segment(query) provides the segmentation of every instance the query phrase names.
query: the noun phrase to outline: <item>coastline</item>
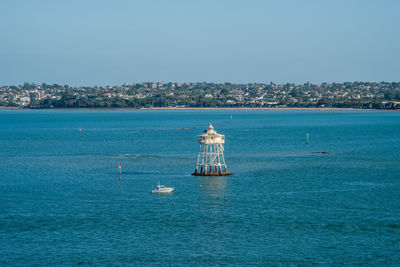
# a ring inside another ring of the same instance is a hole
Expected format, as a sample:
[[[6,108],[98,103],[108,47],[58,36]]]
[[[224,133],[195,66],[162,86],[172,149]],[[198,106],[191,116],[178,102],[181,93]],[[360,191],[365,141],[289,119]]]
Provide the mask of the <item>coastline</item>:
[[[134,110],[141,111],[146,110],[150,111],[159,110],[164,110],[168,111],[175,110],[205,110],[203,111],[212,110],[244,110],[242,111],[256,110],[277,111],[282,110],[289,111],[293,110],[300,111],[400,111],[400,109],[379,109],[347,108],[303,108],[297,107],[273,108],[253,107],[255,108],[247,107],[163,107],[141,108],[105,108],[38,108],[30,108],[8,107],[0,107],[0,110],[55,110],[69,110],[96,111],[119,110]]]
[[[200,108],[190,107],[188,108],[149,108],[149,110],[269,110],[273,111],[284,110],[294,110],[305,111],[309,110],[318,111],[325,111],[323,110],[331,111],[335,111],[346,110],[350,111],[351,110],[355,111],[360,110],[366,110],[364,111],[371,110],[380,110],[378,109],[368,109],[348,108],[296,108],[298,107],[290,108],[291,107],[283,108],[266,108],[258,107],[252,108],[248,107],[238,108],[212,108],[202,107]],[[144,109],[139,109],[142,110],[146,110]]]

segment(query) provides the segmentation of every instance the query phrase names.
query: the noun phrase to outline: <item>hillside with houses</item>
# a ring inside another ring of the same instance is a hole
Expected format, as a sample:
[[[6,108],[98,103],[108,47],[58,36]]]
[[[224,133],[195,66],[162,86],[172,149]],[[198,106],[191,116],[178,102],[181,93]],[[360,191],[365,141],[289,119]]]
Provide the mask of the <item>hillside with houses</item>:
[[[251,83],[245,84],[221,83],[208,83],[204,82],[192,83],[184,83],[172,82],[168,83],[156,82],[145,82],[143,83],[128,83],[118,86],[72,87],[67,85],[26,83],[18,86],[0,86],[0,106],[5,107],[33,108],[37,109],[46,108],[138,108],[165,107],[253,107],[276,108],[349,108],[384,109],[400,109],[400,82],[355,82],[314,84],[310,83],[300,84]]]

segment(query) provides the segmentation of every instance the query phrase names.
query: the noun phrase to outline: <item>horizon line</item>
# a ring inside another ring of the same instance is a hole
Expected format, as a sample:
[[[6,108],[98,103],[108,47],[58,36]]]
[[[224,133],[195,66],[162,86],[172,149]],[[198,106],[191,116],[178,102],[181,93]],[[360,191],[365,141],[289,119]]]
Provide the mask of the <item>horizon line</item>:
[[[267,84],[282,85],[289,84],[298,86],[299,85],[304,85],[309,84],[313,85],[332,84],[337,83],[335,84],[354,83],[400,83],[400,80],[396,81],[367,81],[369,80],[360,81],[354,80],[356,81],[350,81],[336,82],[338,81],[315,83],[308,81],[304,83],[296,83],[292,82],[276,83],[272,81],[268,82],[248,82],[244,83],[232,82],[227,81],[223,82],[193,81],[187,82],[171,81],[165,82],[167,81],[153,81],[131,82],[124,82],[117,85],[75,85],[71,85],[67,83],[66,84],[58,83],[51,83],[41,82],[43,83],[28,82],[26,81],[21,84],[15,85],[17,84],[0,85],[0,87],[23,86],[26,84],[40,86],[44,84],[47,85],[58,85],[64,87],[66,86],[71,87],[109,87],[129,85],[142,84],[148,83],[157,84],[205,84],[216,84],[220,85],[224,84],[238,85],[261,84]]]

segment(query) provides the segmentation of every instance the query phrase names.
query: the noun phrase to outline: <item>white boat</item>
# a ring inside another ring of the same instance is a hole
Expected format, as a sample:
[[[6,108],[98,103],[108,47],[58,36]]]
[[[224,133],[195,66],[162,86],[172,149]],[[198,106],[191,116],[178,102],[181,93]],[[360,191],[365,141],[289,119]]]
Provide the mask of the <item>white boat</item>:
[[[163,185],[160,184],[160,182],[157,186],[157,189],[152,190],[152,193],[173,193],[171,192],[175,189],[172,187],[166,187]]]

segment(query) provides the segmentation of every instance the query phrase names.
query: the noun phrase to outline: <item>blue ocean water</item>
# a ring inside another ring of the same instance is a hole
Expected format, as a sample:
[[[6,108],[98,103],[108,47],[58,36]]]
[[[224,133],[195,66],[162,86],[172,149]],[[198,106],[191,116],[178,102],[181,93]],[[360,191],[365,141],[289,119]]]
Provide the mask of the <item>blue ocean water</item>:
[[[282,265],[396,265],[400,264],[400,113],[371,111],[87,111],[16,111],[0,110],[0,265],[128,265],[141,266],[152,265],[173,266],[186,265],[204,266],[227,265],[249,266]],[[195,137],[208,127],[213,122],[217,131],[226,135],[225,154],[228,169],[234,175],[226,177],[195,177],[190,175],[194,170],[199,147]],[[172,195],[156,195],[149,193],[159,182],[176,188]],[[122,176],[119,180],[118,162],[122,162]],[[310,144],[306,145],[306,133],[310,133]]]

